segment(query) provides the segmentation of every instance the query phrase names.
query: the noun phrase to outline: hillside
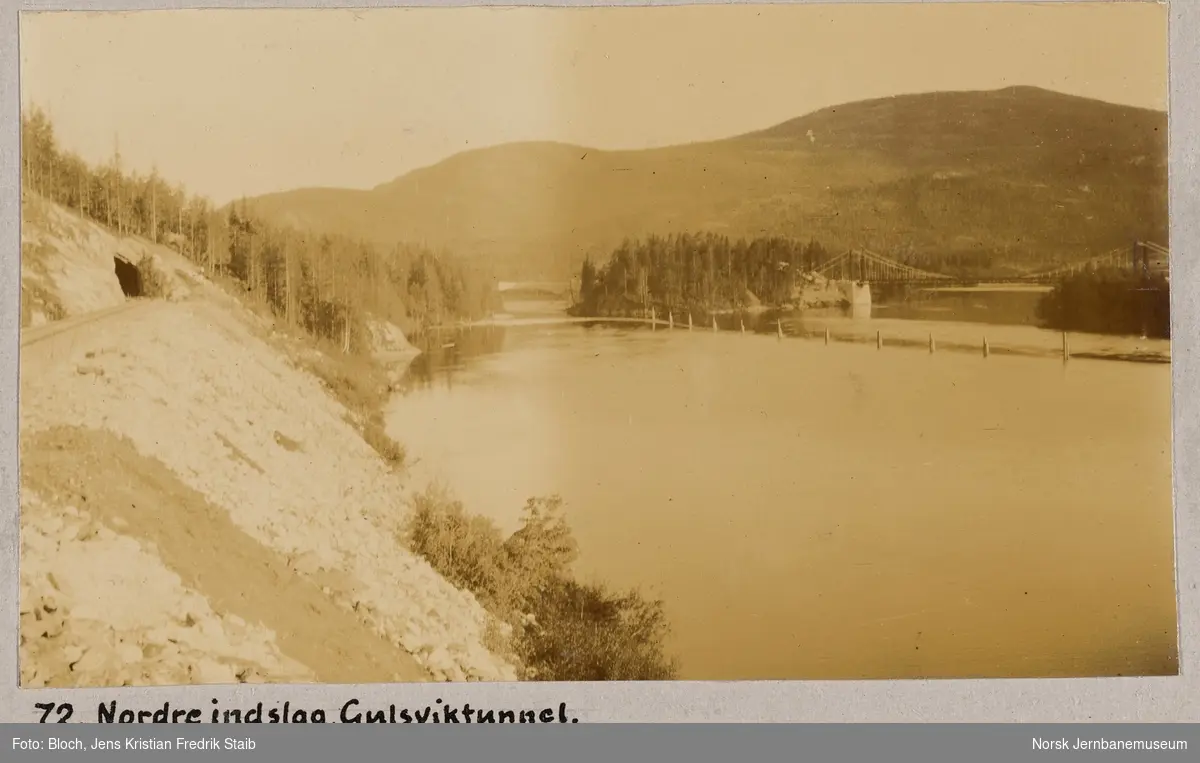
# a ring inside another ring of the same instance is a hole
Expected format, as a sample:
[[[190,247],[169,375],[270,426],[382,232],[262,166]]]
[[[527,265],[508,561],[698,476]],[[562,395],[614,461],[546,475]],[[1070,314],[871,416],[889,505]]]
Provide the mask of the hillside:
[[[103,227],[33,193],[22,193],[21,262],[21,327],[37,327],[50,322],[117,307],[125,303],[127,286],[140,293],[153,290],[155,296],[182,299],[189,294],[191,287],[205,280],[189,263],[169,248],[132,236],[115,236]],[[123,285],[115,270],[118,260],[126,264],[135,283]]]
[[[715,142],[636,151],[608,151],[551,143],[513,144],[465,152],[370,190],[304,189],[247,200],[258,213],[282,223],[382,242],[414,240],[491,260],[503,279],[558,278],[572,274],[585,254],[604,255],[626,237],[708,230],[736,237],[770,235],[818,239],[830,250],[859,244],[882,252],[957,255],[999,270],[1021,270],[1051,262],[1081,258],[1144,238],[1167,242],[1167,115],[1022,86],[997,91],[903,95],[824,109],[762,131]]]
[[[402,544],[398,529],[409,510],[412,488],[363,438],[348,411],[307,368],[298,346],[172,251],[131,236],[119,236],[55,204],[28,193],[23,206],[22,290],[36,309],[22,332],[19,427],[21,443],[20,670],[22,687],[56,687],[300,681],[347,683],[400,680],[514,679],[515,668],[484,646],[497,626],[472,594],[459,590]],[[120,253],[167,282],[166,299],[125,299],[113,268]],[[402,334],[383,330],[386,349],[405,351]]]

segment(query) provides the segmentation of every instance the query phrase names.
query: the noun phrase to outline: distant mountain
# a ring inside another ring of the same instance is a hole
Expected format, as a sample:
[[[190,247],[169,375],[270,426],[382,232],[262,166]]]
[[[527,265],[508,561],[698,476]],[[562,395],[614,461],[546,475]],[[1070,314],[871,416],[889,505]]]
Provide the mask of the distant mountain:
[[[268,218],[317,231],[348,234],[379,242],[414,241],[490,259],[506,278],[556,278],[574,270],[585,254],[604,255],[626,237],[709,230],[733,237],[771,235],[817,239],[831,249],[864,245],[882,253],[912,251],[985,259],[1017,271],[1129,245],[1138,238],[1167,243],[1167,114],[1025,87],[995,91],[927,93],[863,101],[825,109],[755,133],[712,142],[635,151],[609,151],[552,143],[512,144],[461,153],[432,166],[416,170],[372,190],[305,189],[253,198],[246,203]]]

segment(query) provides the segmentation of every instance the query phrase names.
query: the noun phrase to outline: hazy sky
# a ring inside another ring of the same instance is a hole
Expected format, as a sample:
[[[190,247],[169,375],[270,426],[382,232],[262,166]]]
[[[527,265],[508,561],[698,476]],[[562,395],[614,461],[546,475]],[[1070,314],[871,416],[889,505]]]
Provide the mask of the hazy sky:
[[[110,157],[117,137],[126,165],[146,172],[155,162],[161,174],[217,201],[304,186],[370,187],[463,150],[516,140],[554,140],[601,148],[635,148],[724,137],[762,128],[825,106],[876,96],[945,89],[990,89],[1022,84],[1165,110],[1167,95],[1166,10],[1155,4],[938,4],[914,5],[705,6],[653,8],[295,10],[48,13],[22,16],[23,97],[49,110],[62,144],[94,162]]]

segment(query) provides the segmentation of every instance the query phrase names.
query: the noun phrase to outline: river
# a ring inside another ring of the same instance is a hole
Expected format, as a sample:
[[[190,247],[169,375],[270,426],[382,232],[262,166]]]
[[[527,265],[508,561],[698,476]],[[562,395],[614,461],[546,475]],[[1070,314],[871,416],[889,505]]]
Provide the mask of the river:
[[[1057,336],[1022,325],[986,329],[1034,348],[1023,354],[960,352],[816,339],[779,339],[775,334],[574,324],[476,328],[445,340],[455,345],[417,360],[388,412],[388,430],[410,450],[417,479],[444,481],[467,506],[511,531],[526,497],[559,493],[582,551],[577,573],[620,587],[635,586],[664,600],[673,630],[669,648],[680,660],[684,679],[802,679],[1066,676],[1173,674],[1177,669],[1171,474],[1170,364],[1060,358]],[[825,324],[858,339],[904,324],[915,341],[929,330],[925,322],[890,319]],[[969,346],[981,334],[979,324],[941,321],[939,330]],[[1075,346],[1112,345],[1112,339],[1072,337]],[[812,327],[789,320],[786,333],[813,335]]]

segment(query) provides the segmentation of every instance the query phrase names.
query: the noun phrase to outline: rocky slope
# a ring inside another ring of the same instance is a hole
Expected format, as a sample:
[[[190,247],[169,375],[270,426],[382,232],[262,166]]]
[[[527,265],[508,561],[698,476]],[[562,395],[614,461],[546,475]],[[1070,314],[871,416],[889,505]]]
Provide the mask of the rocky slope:
[[[57,686],[284,681],[504,680],[517,678],[512,666],[488,650],[494,627],[481,606],[404,548],[397,533],[410,501],[405,482],[362,439],[339,404],[271,339],[270,329],[167,251],[154,256],[187,289],[170,300],[140,300],[130,309],[106,311],[56,334],[28,331],[23,335],[21,393],[21,677],[23,686]],[[26,219],[24,228],[41,249],[41,262],[91,263],[88,278],[64,268],[69,277],[44,281],[48,296],[74,313],[111,303],[115,296],[94,284],[104,269],[91,248],[113,237],[55,206],[38,201],[41,213]]]
[[[22,250],[22,326],[36,327],[55,320],[84,315],[123,304],[126,296],[115,269],[117,259],[138,270],[143,290],[167,299],[184,299],[192,287],[206,280],[172,249],[140,238],[115,235],[105,228],[35,194],[22,193]]]
[[[100,226],[81,219],[62,208],[29,193],[22,197],[22,270],[21,274],[22,326],[38,326],[51,321],[119,305],[126,300],[115,273],[113,257],[119,241]]]

